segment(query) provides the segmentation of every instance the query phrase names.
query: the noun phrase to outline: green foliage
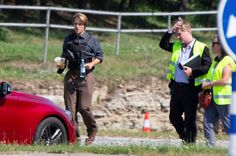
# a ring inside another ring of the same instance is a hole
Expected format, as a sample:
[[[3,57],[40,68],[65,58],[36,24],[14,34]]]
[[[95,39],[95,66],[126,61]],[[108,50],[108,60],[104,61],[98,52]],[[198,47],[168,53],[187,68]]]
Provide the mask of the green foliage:
[[[0,28],[0,41],[7,41],[7,33],[8,33],[6,29],[2,28]]]
[[[199,11],[216,10],[218,5],[218,1],[210,0],[190,0],[186,1],[170,0],[142,0],[136,1],[128,0],[130,1],[107,0],[93,1],[95,2],[85,1],[71,1],[67,2],[61,1],[53,1],[37,3],[31,0],[27,3],[19,1],[18,4],[22,3],[22,5],[31,5],[52,6],[59,7],[78,8],[82,9],[103,10],[109,11],[130,12],[167,12],[190,11]],[[46,11],[32,10],[3,10],[0,15],[0,19],[5,22],[34,23],[45,23]],[[167,23],[167,19],[162,17],[149,17],[145,16],[139,17],[131,16],[133,17],[122,17],[123,22],[122,23],[122,27],[127,28],[158,28],[164,26],[162,25]],[[94,26],[114,28],[116,25],[117,17],[113,16],[106,16],[104,19],[104,15],[88,14],[89,20],[89,26]],[[71,18],[73,14],[68,12],[58,11],[52,11],[51,16],[50,23],[57,24],[71,25]],[[191,21],[194,25],[212,26],[216,25],[214,16],[204,16],[200,15],[198,16],[194,16]],[[177,17],[173,17],[174,19]]]

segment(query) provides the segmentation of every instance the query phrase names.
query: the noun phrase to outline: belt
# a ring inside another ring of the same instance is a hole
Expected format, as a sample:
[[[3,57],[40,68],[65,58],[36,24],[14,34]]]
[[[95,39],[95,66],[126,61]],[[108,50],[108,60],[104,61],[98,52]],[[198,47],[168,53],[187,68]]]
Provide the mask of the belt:
[[[69,69],[69,71],[74,72],[80,72],[80,69],[72,68],[73,69]],[[93,68],[89,70],[87,68],[86,70],[86,75],[93,71]]]
[[[186,86],[190,84],[188,83],[178,82],[174,81],[175,84],[181,86]]]

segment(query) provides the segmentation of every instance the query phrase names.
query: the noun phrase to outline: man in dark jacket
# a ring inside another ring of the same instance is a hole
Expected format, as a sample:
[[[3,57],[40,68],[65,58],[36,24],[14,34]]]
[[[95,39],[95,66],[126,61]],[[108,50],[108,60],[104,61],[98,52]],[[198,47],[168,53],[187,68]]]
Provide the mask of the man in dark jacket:
[[[86,146],[90,144],[94,141],[97,131],[97,126],[93,115],[91,111],[92,96],[95,80],[92,72],[95,68],[95,66],[103,61],[103,52],[97,39],[84,31],[88,23],[88,18],[83,13],[78,13],[73,16],[72,22],[74,26],[74,32],[70,34],[65,38],[63,46],[63,52],[62,57],[66,58],[67,62],[68,71],[65,76],[64,83],[64,95],[65,105],[67,110],[71,111],[74,122],[76,126],[76,134],[79,141],[80,137],[78,126],[77,112],[80,112],[86,127],[88,137],[85,141]],[[58,66],[58,73],[62,73],[64,69]]]
[[[169,87],[171,91],[170,110],[169,118],[171,123],[175,128],[179,136],[184,142],[189,143],[195,143],[197,134],[196,119],[196,113],[198,102],[198,93],[201,89],[201,80],[204,79],[204,74],[206,74],[211,64],[211,58],[209,53],[209,49],[204,43],[200,42],[193,37],[191,31],[190,23],[186,23],[179,17],[170,31],[169,29],[163,36],[160,42],[160,47],[172,53],[171,62],[169,68],[169,72],[167,77],[170,81]],[[197,65],[189,67],[184,65],[184,63],[189,61],[189,58],[197,56],[201,58]],[[172,43],[170,41],[170,37],[174,34],[180,39]],[[184,113],[184,119],[183,115]]]

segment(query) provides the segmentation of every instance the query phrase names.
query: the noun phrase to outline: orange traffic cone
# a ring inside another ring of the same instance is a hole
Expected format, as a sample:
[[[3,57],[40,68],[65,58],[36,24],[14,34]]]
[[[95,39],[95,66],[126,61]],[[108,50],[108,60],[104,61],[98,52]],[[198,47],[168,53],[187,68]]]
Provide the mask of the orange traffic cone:
[[[151,126],[149,118],[149,112],[146,112],[144,116],[144,121],[143,132],[151,132]]]

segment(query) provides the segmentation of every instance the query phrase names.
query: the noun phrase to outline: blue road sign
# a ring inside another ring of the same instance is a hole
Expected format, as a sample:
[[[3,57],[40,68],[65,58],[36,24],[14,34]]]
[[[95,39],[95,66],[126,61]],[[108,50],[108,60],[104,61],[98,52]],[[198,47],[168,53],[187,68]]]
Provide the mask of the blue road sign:
[[[218,12],[218,26],[220,38],[225,50],[229,54],[236,60],[236,0],[221,0],[219,5]],[[233,72],[232,77],[232,87],[233,91],[232,96],[232,102],[230,106],[230,129],[229,156],[236,156],[236,109],[235,111],[236,105],[236,72]]]
[[[228,53],[236,60],[236,0],[221,0],[219,5],[218,12],[218,26],[220,38],[225,50]]]

